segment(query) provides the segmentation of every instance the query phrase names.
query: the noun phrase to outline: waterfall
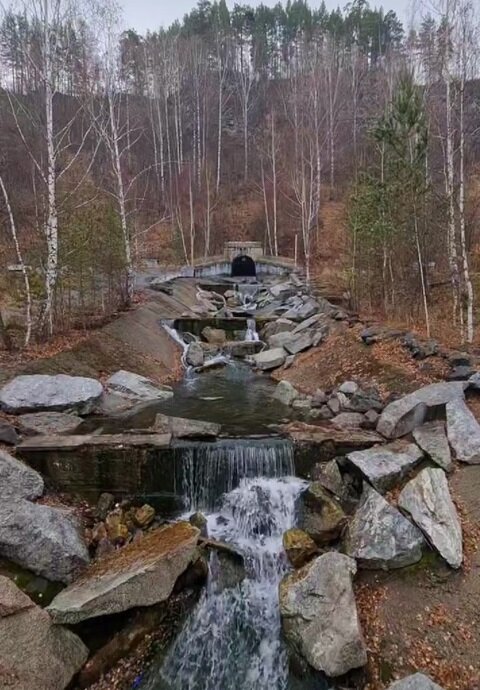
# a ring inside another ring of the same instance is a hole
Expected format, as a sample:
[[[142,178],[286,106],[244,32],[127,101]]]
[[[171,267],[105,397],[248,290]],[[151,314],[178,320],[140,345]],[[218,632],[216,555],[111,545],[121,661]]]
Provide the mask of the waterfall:
[[[258,441],[231,442],[194,453],[192,448],[192,468],[187,467],[184,477],[185,498],[190,509],[207,508],[208,532],[211,537],[233,544],[244,556],[247,576],[241,583],[229,588],[222,588],[215,560],[211,561],[208,585],[197,606],[174,643],[162,665],[151,674],[145,686],[149,690],[286,690],[288,686],[288,657],[281,638],[281,627],[278,603],[278,585],[288,567],[282,545],[282,533],[294,524],[296,500],[306,483],[293,477],[293,461],[291,444],[277,439]]]
[[[177,484],[177,493],[183,495],[186,509],[191,511],[195,510],[212,511],[217,509],[222,495],[230,492],[239,485],[240,481],[245,478],[290,476],[294,474],[293,446],[288,440],[277,438],[249,440],[236,440],[228,439],[210,443],[184,443],[176,450]]]
[[[250,318],[248,319],[247,320],[247,329],[245,339],[247,341],[259,341],[259,336],[256,330],[256,324],[255,319],[251,318]]]

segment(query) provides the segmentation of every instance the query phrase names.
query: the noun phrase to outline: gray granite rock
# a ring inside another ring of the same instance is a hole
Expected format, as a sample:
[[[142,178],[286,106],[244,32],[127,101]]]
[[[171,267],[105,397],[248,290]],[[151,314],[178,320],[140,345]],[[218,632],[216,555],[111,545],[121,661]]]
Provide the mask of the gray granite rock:
[[[480,464],[480,426],[463,399],[449,402],[446,407],[447,427],[447,432],[448,440],[454,452],[457,459],[468,464]]]
[[[151,380],[145,377],[132,372],[120,370],[107,379],[106,384],[107,391],[116,393],[127,398],[142,401],[166,400],[173,397],[173,391],[171,387],[155,383]]]
[[[395,682],[389,686],[387,690],[443,690],[443,688],[434,682],[427,676],[421,673],[416,673]]]
[[[445,423],[442,421],[435,421],[424,424],[413,431],[413,436],[416,442],[430,459],[445,470],[450,471],[453,467],[450,448],[445,430]]]
[[[312,345],[312,335],[310,331],[303,331],[300,333],[292,336],[283,346],[289,354],[295,355],[311,347]]]
[[[410,515],[415,524],[420,528],[432,545],[452,568],[460,568],[463,558],[462,531],[457,512],[450,495],[448,484],[444,471],[439,468],[426,468],[407,484],[400,494],[398,501],[399,507]]]
[[[342,412],[335,417],[330,421],[334,426],[340,429],[356,428],[360,428],[364,422],[364,418],[363,414],[359,413],[349,412]]]
[[[416,444],[397,441],[383,446],[378,446],[362,451],[355,451],[347,455],[347,460],[356,470],[360,472],[367,481],[380,492],[383,493],[393,486],[422,460],[423,452]]]
[[[253,356],[253,360],[256,367],[261,370],[268,371],[279,367],[284,364],[286,357],[286,351],[282,348],[275,348],[266,350]]]
[[[188,346],[186,350],[185,359],[187,364],[194,367],[201,367],[204,363],[205,353],[200,343],[196,342],[191,342]]]
[[[406,518],[395,508],[390,505],[378,492],[365,482],[360,503],[353,518],[349,524],[345,542],[345,550],[348,555],[356,559],[361,567],[372,569],[387,569],[401,568],[418,562],[422,556],[422,552],[425,542],[421,531]]]
[[[272,397],[279,401],[283,404],[289,406],[299,397],[299,393],[293,385],[289,381],[283,380],[278,383]]]
[[[170,434],[175,438],[195,439],[204,438],[216,438],[220,433],[221,429],[221,425],[213,422],[170,416],[162,414],[157,414],[155,418],[154,429],[157,433],[166,434]]]
[[[91,411],[103,392],[102,384],[94,379],[61,374],[55,375],[22,375],[15,378],[0,390],[0,407],[7,412],[14,414],[21,414],[26,412],[48,410],[54,411],[71,410],[77,411],[81,414],[86,414]]]
[[[40,412],[21,415],[18,419],[18,425],[23,435],[27,436],[40,435],[63,434],[74,433],[83,422],[82,418],[76,415],[59,412],[50,412]]]
[[[396,438],[409,433],[425,422],[428,411],[434,409],[444,409],[447,403],[453,400],[463,399],[465,387],[468,385],[464,382],[441,382],[428,385],[389,404],[383,411],[377,425],[377,431],[387,438]]]
[[[352,584],[352,578],[356,571],[355,560],[336,552],[330,552],[320,556],[282,580],[279,590],[280,608],[284,633],[288,643],[315,669],[323,672],[330,677],[340,676],[353,669],[364,666],[367,661],[366,648],[357,612]]]
[[[40,474],[18,459],[5,452],[0,450],[0,501],[4,502],[10,497],[21,499],[34,499],[39,497],[43,494],[44,488],[44,481]]]

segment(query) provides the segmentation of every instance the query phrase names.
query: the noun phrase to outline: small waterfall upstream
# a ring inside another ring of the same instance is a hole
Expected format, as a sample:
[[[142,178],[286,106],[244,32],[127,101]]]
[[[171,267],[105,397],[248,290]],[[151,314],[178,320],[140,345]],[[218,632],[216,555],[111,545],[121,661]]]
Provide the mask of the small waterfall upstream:
[[[291,444],[281,439],[265,439],[261,441],[232,441],[184,451],[185,468],[182,480],[186,504],[189,511],[200,509],[206,512],[209,536],[233,545],[244,555],[247,576],[241,583],[229,588],[223,588],[216,559],[212,556],[208,584],[198,604],[160,667],[151,674],[144,687],[150,690],[285,690],[288,686],[288,659],[281,638],[278,598],[278,583],[288,568],[282,545],[282,534],[294,524],[296,500],[305,483],[294,477],[293,453]]]

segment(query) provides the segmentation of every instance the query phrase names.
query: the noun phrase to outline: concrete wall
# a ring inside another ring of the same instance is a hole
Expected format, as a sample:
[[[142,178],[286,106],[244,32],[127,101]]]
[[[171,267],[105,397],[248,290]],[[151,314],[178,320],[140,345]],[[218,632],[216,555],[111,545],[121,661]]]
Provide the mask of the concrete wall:
[[[225,242],[224,249],[225,258],[231,262],[236,256],[246,255],[250,257],[256,262],[263,257],[263,250],[261,242],[247,241],[233,241],[231,242]]]

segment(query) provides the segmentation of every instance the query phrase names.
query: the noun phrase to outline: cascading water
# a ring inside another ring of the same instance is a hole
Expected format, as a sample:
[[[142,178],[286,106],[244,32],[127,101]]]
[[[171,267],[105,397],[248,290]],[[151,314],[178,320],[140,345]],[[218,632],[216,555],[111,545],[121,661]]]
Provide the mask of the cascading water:
[[[184,481],[185,497],[189,509],[207,508],[208,530],[211,537],[234,545],[245,557],[246,577],[241,583],[225,588],[216,561],[211,562],[208,586],[201,599],[170,651],[162,666],[151,675],[145,687],[151,690],[284,690],[288,687],[288,659],[281,639],[278,603],[278,583],[288,568],[282,546],[282,534],[294,524],[296,500],[305,483],[293,477],[293,454],[291,445],[284,441],[270,439],[262,444],[247,441],[214,451],[210,448],[202,458],[192,459],[190,467],[187,459]],[[220,497],[219,489],[226,489]]]
[[[247,328],[245,338],[246,341],[254,342],[259,341],[259,335],[256,329],[256,324],[255,319],[251,318],[252,319],[247,319]]]

